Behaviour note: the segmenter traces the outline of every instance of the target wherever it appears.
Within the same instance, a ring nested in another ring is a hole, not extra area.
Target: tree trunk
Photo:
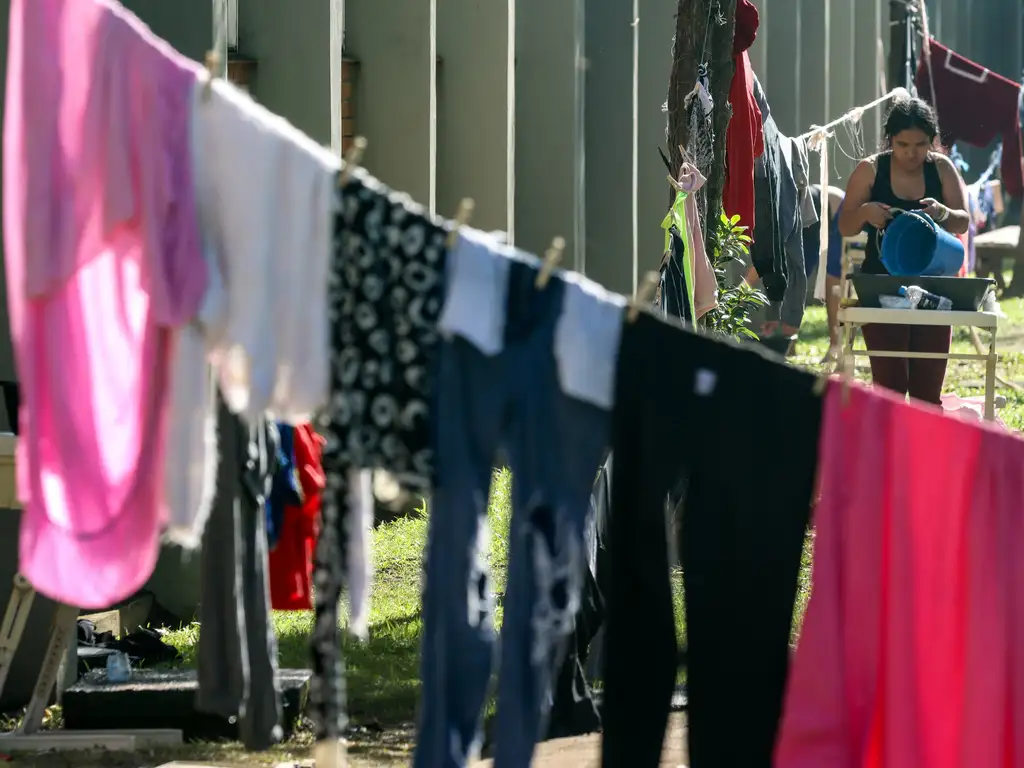
[[[726,170],[726,135],[732,112],[729,96],[735,68],[733,56],[733,42],[735,27],[736,3],[732,0],[719,0],[725,5],[720,10],[725,22],[713,25],[711,37],[712,54],[710,73],[712,96],[715,106],[713,114],[715,162],[708,177],[707,190],[709,233],[715,230],[709,223],[717,221],[722,207]],[[704,236],[709,248],[713,244],[708,234]]]
[[[676,31],[668,97],[669,128],[668,133],[669,155],[673,168],[679,168],[682,162],[679,146],[689,146],[689,126],[684,106],[686,97],[693,89],[698,77],[698,69],[702,63],[708,63],[713,102],[714,158],[706,187],[707,212],[705,220],[709,222],[705,232],[708,252],[712,252],[712,233],[721,208],[725,177],[726,147],[726,132],[732,112],[728,97],[735,68],[732,54],[736,7],[735,0],[679,0],[676,17]]]
[[[679,0],[676,16],[676,26],[673,47],[673,59],[668,92],[668,132],[669,156],[673,169],[678,169],[683,161],[679,146],[689,146],[689,131],[688,116],[684,107],[686,98],[696,84],[705,38],[710,42],[709,17],[706,6],[716,0]]]

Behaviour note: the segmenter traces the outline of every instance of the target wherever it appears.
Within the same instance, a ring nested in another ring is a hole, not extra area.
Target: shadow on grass
[[[365,643],[350,640],[345,643],[349,712],[352,720],[363,725],[370,722],[385,726],[400,725],[414,720],[420,691],[420,641],[422,626],[421,618],[418,612],[413,615],[392,618]]]

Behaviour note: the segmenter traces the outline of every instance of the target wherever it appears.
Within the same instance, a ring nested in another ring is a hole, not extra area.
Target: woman
[[[893,208],[922,211],[952,234],[966,233],[969,226],[965,186],[950,158],[934,150],[938,131],[936,116],[932,108],[920,99],[905,98],[896,101],[886,119],[885,134],[888,150],[860,162],[850,178],[839,222],[839,230],[844,237],[853,237],[865,228],[869,236],[862,272],[869,274],[888,274],[880,259],[878,230],[884,229],[893,218]],[[872,378],[875,384],[922,401],[940,405],[947,360],[941,359],[871,358]],[[862,328],[868,351],[903,351],[941,353],[949,352],[951,327],[870,324]]]

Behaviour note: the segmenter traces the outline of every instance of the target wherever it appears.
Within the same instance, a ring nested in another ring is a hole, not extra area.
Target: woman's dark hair
[[[936,113],[930,105],[918,98],[903,97],[895,100],[887,115],[885,123],[885,139],[887,144],[891,143],[893,137],[905,130],[918,129],[927,135],[930,141],[934,141],[938,134],[938,125]]]

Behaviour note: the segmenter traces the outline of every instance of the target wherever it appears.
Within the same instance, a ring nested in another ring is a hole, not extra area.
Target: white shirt
[[[294,423],[306,422],[328,395],[330,350],[327,291],[331,254],[338,158],[229,83],[217,79],[205,99],[202,84],[197,87],[193,112],[193,159],[199,217],[210,274],[208,292],[196,320],[179,331],[172,367],[172,402],[170,406],[165,483],[170,522],[169,537],[187,546],[197,545],[212,502],[216,473],[216,388],[218,384],[229,409],[252,419],[262,414]]]

